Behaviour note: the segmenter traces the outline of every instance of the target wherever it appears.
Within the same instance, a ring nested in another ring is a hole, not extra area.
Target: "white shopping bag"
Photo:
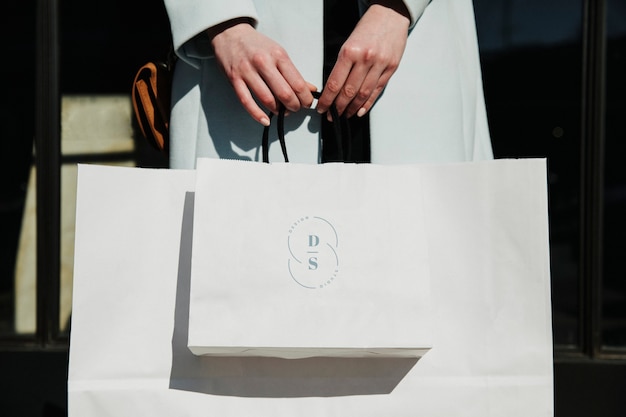
[[[432,345],[429,272],[419,169],[415,166],[384,166],[365,164],[268,164],[200,158],[197,163],[188,346],[195,354],[257,356],[299,358],[319,356],[334,357],[421,357]]]
[[[88,166],[79,167],[74,294],[70,348],[68,395],[70,417],[151,415],[155,417],[216,415],[223,417],[243,416],[310,417],[324,415],[464,417],[520,417],[553,415],[552,357],[545,160],[504,160],[489,162],[419,166],[431,280],[431,304],[433,308],[433,348],[419,361],[409,358],[317,358],[295,359],[195,356],[187,349],[195,172]]]

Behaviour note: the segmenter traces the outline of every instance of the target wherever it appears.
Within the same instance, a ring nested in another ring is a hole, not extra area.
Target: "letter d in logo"
[[[311,248],[319,245],[319,237],[316,235],[309,235],[309,247],[311,247]]]

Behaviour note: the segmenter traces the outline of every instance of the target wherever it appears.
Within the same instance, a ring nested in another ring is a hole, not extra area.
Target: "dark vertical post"
[[[60,107],[59,84],[59,33],[58,4],[57,0],[38,0],[37,14],[36,101],[35,154],[37,192],[36,190],[37,210],[37,268],[37,338],[40,345],[45,346],[55,339],[59,331],[60,242]]]
[[[604,146],[605,142],[604,121],[605,90],[606,42],[606,0],[585,0],[584,7],[582,111],[581,201],[581,245],[582,263],[581,300],[583,319],[583,345],[586,354],[595,357],[601,352],[601,290],[602,282],[604,167]]]

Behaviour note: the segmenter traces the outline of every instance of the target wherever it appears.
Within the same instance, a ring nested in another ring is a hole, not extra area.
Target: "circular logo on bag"
[[[289,229],[287,244],[289,252],[288,265],[289,272],[294,281],[301,286],[308,289],[320,289],[326,287],[334,282],[339,271],[339,260],[337,251],[338,243],[338,237],[335,227],[325,218],[305,216],[293,222]]]

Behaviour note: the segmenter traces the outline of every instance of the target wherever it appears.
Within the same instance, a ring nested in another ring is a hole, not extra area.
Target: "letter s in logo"
[[[317,257],[310,257],[309,260],[309,270],[315,270],[318,268],[318,264],[317,261],[318,261]]]

